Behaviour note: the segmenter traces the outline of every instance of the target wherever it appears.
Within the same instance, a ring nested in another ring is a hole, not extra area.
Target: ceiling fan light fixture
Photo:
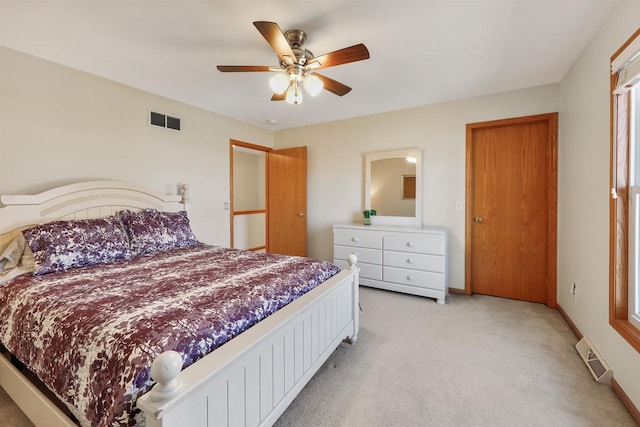
[[[290,79],[288,75],[284,73],[277,73],[271,78],[269,83],[271,88],[274,93],[278,94],[282,94],[286,91],[290,84]]]
[[[312,96],[317,96],[323,89],[324,85],[321,79],[315,75],[311,74],[307,74],[304,78],[304,86],[307,92]]]
[[[286,97],[285,99],[287,103],[292,104],[298,104],[302,103],[302,92],[297,80],[292,80],[287,91]]]

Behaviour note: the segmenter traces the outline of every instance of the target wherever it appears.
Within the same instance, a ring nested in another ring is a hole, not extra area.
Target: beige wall
[[[0,46],[0,194],[34,193],[55,186],[90,179],[121,179],[141,184],[161,192],[176,193],[179,183],[191,184],[193,230],[199,239],[212,244],[229,245],[229,211],[224,209],[224,203],[229,201],[229,139],[237,139],[271,147],[273,143],[273,133],[234,120],[66,67],[52,63]],[[177,132],[147,125],[148,109],[180,117],[183,131]]]
[[[265,190],[265,152],[254,150],[251,152],[240,151],[236,150],[233,155],[234,159],[234,195],[233,202],[235,211],[249,210],[266,209]]]
[[[559,123],[559,183],[558,301],[582,333],[590,339],[613,369],[614,377],[634,403],[640,409],[640,355],[610,327],[608,322],[609,308],[609,202],[610,186],[609,176],[610,119],[609,64],[611,55],[637,30],[640,23],[640,1],[622,1],[562,81]],[[569,286],[575,282],[577,288],[575,300],[569,293]]]
[[[310,256],[332,261],[332,223],[362,221],[364,178],[364,153],[368,152],[417,147],[423,149],[423,225],[447,226],[450,230],[450,287],[464,289],[464,211],[455,211],[455,201],[465,201],[465,125],[469,123],[558,111],[558,85],[549,85],[529,89],[404,110],[383,114],[276,132],[275,145],[280,148],[302,145],[308,145],[308,219],[309,223],[308,244]]]

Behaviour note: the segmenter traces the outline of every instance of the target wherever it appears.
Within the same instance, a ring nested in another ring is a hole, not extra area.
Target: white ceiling
[[[289,0],[0,0],[0,44],[24,52],[271,130],[283,129],[559,82],[619,0]],[[219,73],[215,65],[278,65],[277,55],[251,23],[258,20],[277,22],[283,30],[298,28],[308,32],[306,48],[318,55],[363,42],[370,51],[371,59],[322,70],[324,75],[352,87],[353,91],[341,98],[324,90],[316,99],[306,96],[301,106],[270,101],[271,94],[268,83],[271,73]],[[274,125],[266,123],[270,118],[279,121]]]

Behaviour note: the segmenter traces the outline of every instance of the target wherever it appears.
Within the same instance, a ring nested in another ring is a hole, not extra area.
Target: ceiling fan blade
[[[281,94],[278,94],[274,93],[271,99],[271,101],[282,101],[286,99],[286,91]]]
[[[288,64],[292,64],[297,60],[286,38],[277,23],[264,21],[255,21],[253,24],[277,53],[282,62]]]
[[[267,66],[228,66],[220,65],[216,68],[222,72],[257,72],[272,71],[273,67]]]
[[[339,96],[343,96],[350,92],[353,89],[337,81],[323,75],[317,73],[313,73],[313,75],[317,76],[323,83],[325,89]]]
[[[368,59],[370,58],[369,51],[363,43],[345,48],[316,57],[307,63],[307,68],[312,69],[318,69],[325,68],[358,61]]]

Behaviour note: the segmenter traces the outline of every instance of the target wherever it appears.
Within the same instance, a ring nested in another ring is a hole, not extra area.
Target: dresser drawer
[[[383,269],[381,265],[365,264],[366,263],[358,264],[357,265],[360,269],[360,277],[365,278],[377,280],[382,280],[383,273]]]
[[[361,263],[382,264],[382,251],[378,249],[363,248],[359,247],[347,246],[340,246],[336,245],[334,248],[334,258],[340,259],[347,260],[350,254],[355,254],[358,259],[358,264]]]
[[[351,246],[376,249],[382,249],[382,237],[379,232],[363,230],[345,229],[336,228],[334,231],[334,245]]]
[[[380,265],[361,263],[358,262],[356,265],[360,270],[359,275],[361,278],[377,280],[382,280],[382,266]],[[344,260],[338,259],[334,259],[334,264],[342,269],[348,268],[348,262]]]
[[[388,250],[406,252],[421,253],[439,255],[445,255],[445,240],[443,235],[437,234],[419,234],[397,233],[397,234],[384,235],[384,249]]]
[[[383,273],[384,281],[419,287],[422,287],[434,289],[444,289],[445,285],[445,278],[444,274],[431,272],[405,269],[384,266]]]
[[[440,273],[444,273],[445,267],[444,256],[436,255],[431,255],[412,253],[400,252],[384,251],[384,265],[388,266],[413,269]]]

